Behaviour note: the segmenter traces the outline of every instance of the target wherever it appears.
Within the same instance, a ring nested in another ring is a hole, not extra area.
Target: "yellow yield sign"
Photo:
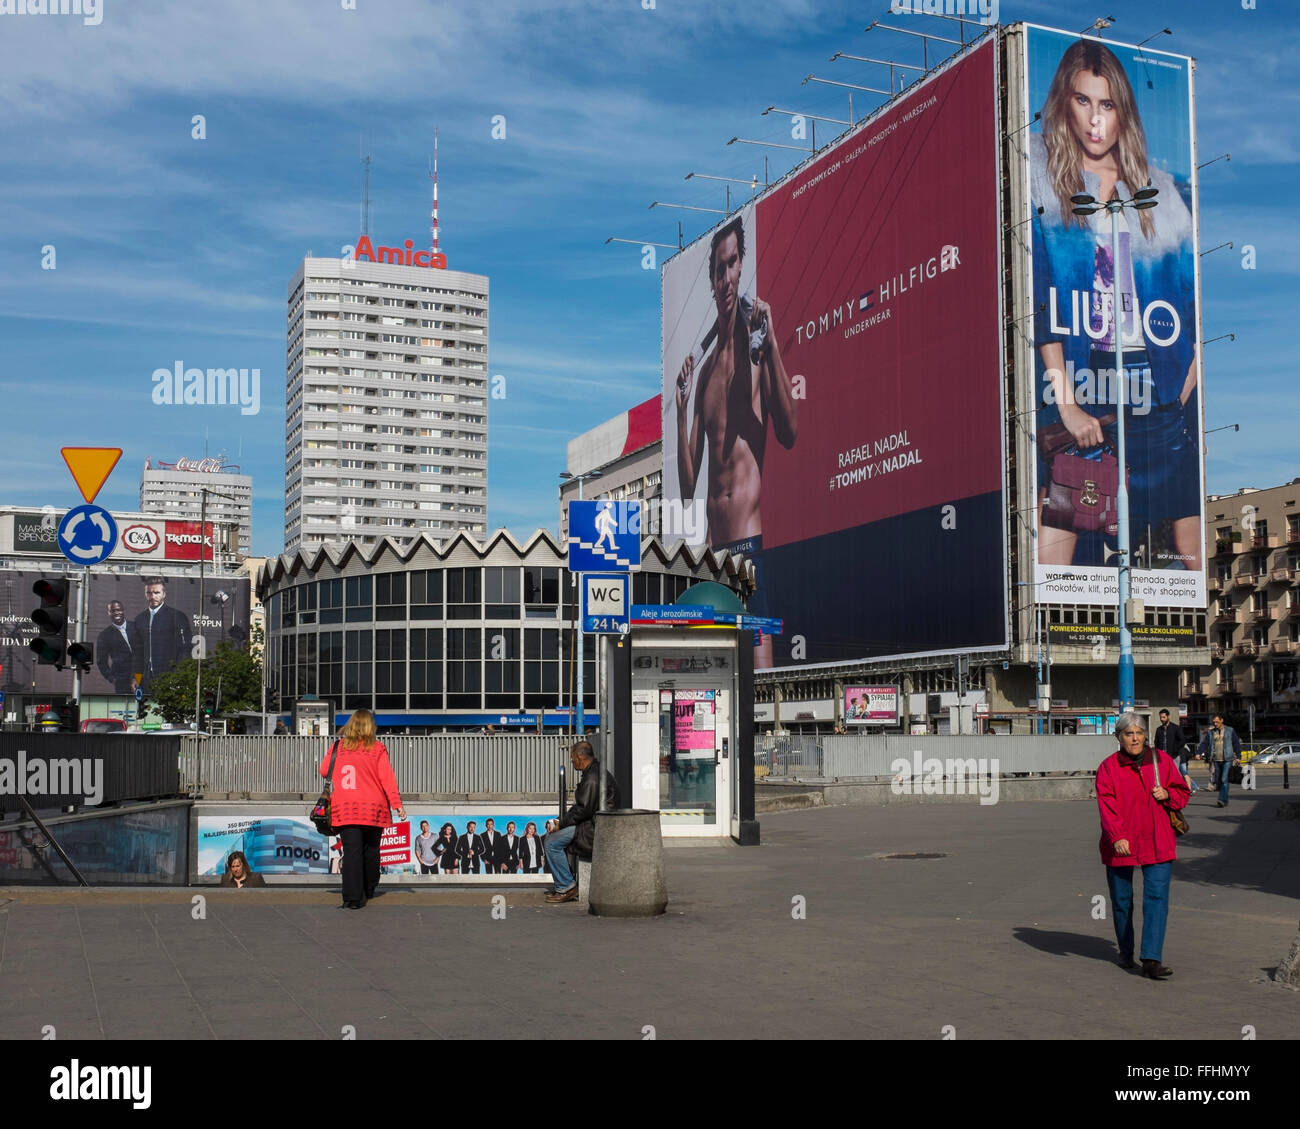
[[[122,448],[97,448],[67,447],[61,449],[61,453],[86,503],[92,503],[122,455]]]

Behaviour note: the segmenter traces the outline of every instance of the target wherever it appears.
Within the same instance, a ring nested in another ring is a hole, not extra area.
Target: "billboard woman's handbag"
[[[1079,453],[1079,448],[1069,430],[1061,423],[1039,429],[1038,435],[1039,453],[1047,467],[1048,481],[1043,484],[1046,491],[1042,511],[1044,525],[1076,533],[1103,533],[1113,536],[1118,532],[1118,461],[1109,437],[1103,443],[1099,457],[1087,457]],[[1106,429],[1117,421],[1112,414],[1097,421]]]
[[[321,834],[328,836],[332,833],[332,819],[331,804],[332,778],[339,741],[336,740],[331,751],[326,783],[311,812],[310,819]]]

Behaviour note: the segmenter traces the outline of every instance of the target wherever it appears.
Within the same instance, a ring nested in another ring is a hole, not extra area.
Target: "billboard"
[[[451,814],[440,811],[414,811],[407,821],[382,829],[380,853],[381,873],[455,876],[462,880],[494,874],[537,875],[549,873],[541,846],[548,809],[539,808],[502,814]],[[269,875],[339,874],[343,848],[339,835],[322,836],[308,818],[267,813],[261,816],[198,816],[196,873],[200,876],[222,876],[230,853],[242,850],[253,872]]]
[[[991,39],[917,87],[664,265],[662,282],[664,538],[733,549],[754,560],[759,589],[749,611],[785,620],[784,636],[765,639],[755,658],[760,667],[1003,647],[1006,642],[996,79]],[[674,531],[672,507],[680,505],[685,519]]]
[[[899,710],[898,687],[892,686],[845,686],[844,717],[846,724],[897,724]]]
[[[214,561],[214,536],[224,543],[236,527],[230,523],[204,522],[201,530],[199,521],[141,517],[115,516],[119,532],[118,543],[109,555],[120,560],[153,560],[198,561],[201,555],[206,562]],[[48,554],[63,559],[57,539],[57,529],[66,511],[51,509],[45,514],[15,513],[12,517],[12,547],[15,554]]]
[[[249,577],[207,577],[204,582],[203,608],[199,608],[199,579],[161,574],[109,574],[82,572],[79,579],[88,584],[86,641],[94,645],[94,665],[82,678],[82,694],[133,694],[133,674],[141,673],[146,695],[153,678],[193,655],[196,635],[202,634],[209,653],[224,641],[243,646],[249,638]],[[29,616],[39,602],[31,587],[46,573],[17,570],[0,572],[0,690],[71,695],[72,673],[37,664],[29,646],[37,631]]]
[[[1032,236],[1029,252],[1033,299],[1034,439],[1035,575],[1039,601],[1114,606],[1117,599],[1117,444],[1118,404],[1124,412],[1132,562],[1132,596],[1155,605],[1203,609],[1206,604],[1195,178],[1190,58],[1031,26],[1025,29],[1024,58],[1027,151],[1024,172]],[[1127,201],[1147,185],[1157,190],[1155,207],[1081,216],[1073,213],[1072,195]]]
[[[1270,705],[1275,706],[1282,705],[1291,706],[1300,705],[1300,662],[1293,660],[1273,660],[1267,665],[1270,683]]]

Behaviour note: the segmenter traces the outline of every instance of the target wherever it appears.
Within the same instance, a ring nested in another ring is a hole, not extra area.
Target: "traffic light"
[[[204,696],[204,712],[205,716],[211,717],[214,713],[216,702],[216,692],[213,690],[207,690]]]
[[[69,644],[68,653],[69,665],[78,669],[83,673],[88,673],[91,669],[93,662],[93,644],[81,642]]]
[[[30,649],[36,654],[38,665],[53,665],[60,670],[64,669],[65,653],[67,649],[68,615],[68,604],[71,586],[67,579],[59,578],[47,579],[43,578],[33,585],[33,592],[41,598],[41,606],[32,612],[31,619],[38,628],[38,636],[30,642]]]

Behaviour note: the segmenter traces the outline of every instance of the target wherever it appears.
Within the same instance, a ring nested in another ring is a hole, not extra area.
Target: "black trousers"
[[[365,900],[367,892],[378,887],[380,875],[380,844],[382,828],[368,825],[350,825],[335,829],[341,837],[343,848],[342,873],[342,897],[345,902],[351,901],[360,902]]]

